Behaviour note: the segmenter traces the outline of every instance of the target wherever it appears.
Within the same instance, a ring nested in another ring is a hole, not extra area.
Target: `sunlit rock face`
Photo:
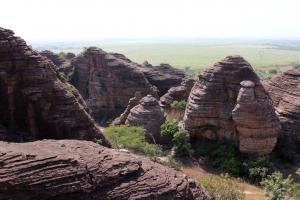
[[[239,147],[241,152],[251,153],[266,154],[271,152],[275,146],[280,125],[271,101],[268,94],[263,87],[258,77],[249,63],[239,56],[229,56],[221,61],[216,63],[211,67],[203,71],[199,76],[199,80],[197,80],[190,94],[183,121],[184,127],[190,132],[192,137],[197,138],[204,138],[213,140],[217,140],[222,138],[226,138],[233,141]],[[265,128],[268,128],[269,132],[264,133]],[[249,101],[247,106],[245,98]],[[259,118],[255,117],[260,114]]]
[[[89,111],[81,96],[75,88],[69,84],[61,81],[58,77],[58,73],[55,69],[55,65],[45,57],[32,50],[22,38],[14,36],[13,31],[0,28],[0,125],[6,127],[6,135],[1,139],[8,139],[15,135],[19,138],[25,138],[42,139],[47,138],[62,139],[71,138],[92,140],[98,138],[102,140],[104,145],[109,146],[109,143],[104,137],[89,114]]]
[[[292,142],[296,142],[296,145],[299,145],[300,141],[300,68],[296,69],[292,69],[280,74],[269,80],[265,82],[264,86],[269,93],[272,99],[281,123],[282,127],[282,132],[284,137],[288,137]]]

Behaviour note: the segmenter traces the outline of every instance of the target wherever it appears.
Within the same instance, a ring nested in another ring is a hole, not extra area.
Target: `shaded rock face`
[[[160,102],[163,108],[169,108],[171,103],[174,101],[178,101],[185,100],[185,102],[188,98],[191,90],[193,86],[195,81],[191,78],[186,78],[188,79],[184,79],[180,85],[180,86],[170,88],[167,93],[160,98]]]
[[[32,137],[36,139],[50,138],[59,139],[67,138],[86,139],[91,140],[95,138],[99,138],[103,140],[103,145],[109,146],[109,142],[107,142],[91,117],[83,100],[77,90],[69,84],[61,82],[57,75],[52,62],[37,53],[27,46],[24,40],[15,36],[13,32],[6,29],[0,28],[0,123],[8,130],[8,137],[15,134],[20,136],[21,134],[25,137]]]
[[[179,200],[208,200],[212,199],[200,186],[180,172],[174,170],[153,162],[148,159],[131,154],[111,149],[106,148],[92,142],[83,141],[67,140],[53,141],[55,140],[44,140],[35,142],[21,144],[0,142],[0,199],[7,199],[16,200],[20,199],[27,200],[71,199],[75,200],[118,199],[144,200],[148,199]]]
[[[74,56],[75,58],[75,54],[69,53],[66,55],[66,59],[61,58],[60,56],[56,54],[51,51],[47,50],[45,50],[40,52],[40,55],[44,56],[50,60],[54,63],[55,70],[62,72],[65,72],[63,73],[68,74],[71,70],[72,69],[71,64],[71,60]]]
[[[92,111],[92,113],[96,120],[100,121],[114,118],[120,114],[126,109],[129,99],[133,97],[136,92],[140,92],[142,96],[149,94],[156,95],[151,85],[136,65],[119,54],[109,54],[98,48],[90,47],[84,54],[73,59],[72,64],[75,68],[74,84],[83,96],[86,101],[88,106]]]
[[[160,127],[163,123],[165,120],[164,113],[163,111],[160,107],[158,102],[153,96],[149,95],[147,95],[147,96],[141,99],[138,105],[131,109],[129,114],[125,122],[125,124],[132,126],[142,126],[146,129],[147,133],[147,138],[150,142],[151,141],[155,140],[155,142],[160,142]]]
[[[280,127],[280,124],[268,94],[264,89],[258,77],[249,63],[239,56],[229,56],[216,64],[199,75],[199,79],[195,84],[190,94],[184,117],[184,128],[191,132],[192,137],[210,139],[215,140],[223,138],[230,139],[239,146],[241,152],[263,154],[270,153],[273,149],[276,143],[277,133]]]
[[[144,62],[142,66],[142,70],[146,77],[152,85],[156,86],[158,90],[158,94],[160,97],[167,93],[170,88],[177,86],[179,86],[181,83],[187,76],[184,71],[174,68],[171,65],[167,64],[161,64],[158,66],[153,66],[147,62]]]
[[[290,138],[293,142],[300,143],[300,69],[292,69],[274,77],[270,80],[265,82],[264,86],[269,93],[272,99],[281,123],[282,127],[282,133]]]
[[[140,100],[141,100],[142,97],[140,93],[138,92],[136,92],[134,97],[129,100],[128,105],[123,113],[117,118],[112,122],[112,125],[118,125],[125,124],[125,122],[127,118],[130,113],[130,110],[134,107],[138,105]]]

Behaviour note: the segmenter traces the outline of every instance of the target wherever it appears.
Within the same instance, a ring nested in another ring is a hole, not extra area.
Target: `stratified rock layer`
[[[142,126],[146,129],[147,133],[147,136],[148,140],[152,141],[154,137],[156,142],[159,142],[160,138],[160,127],[163,123],[165,120],[164,113],[162,109],[160,107],[158,102],[153,96],[149,95],[147,95],[147,96],[141,99],[139,104],[130,110],[130,112],[125,122],[125,124],[132,126]]]
[[[82,56],[79,56],[73,59],[72,64],[75,68],[74,84],[83,96],[92,112],[95,119],[100,121],[114,118],[123,112],[127,106],[129,99],[133,97],[136,92],[140,92],[142,96],[149,94],[155,95],[151,85],[136,65],[138,65],[118,54],[109,54],[98,48],[91,47],[86,50]]]
[[[180,86],[170,88],[167,93],[160,98],[160,101],[161,105],[165,108],[169,108],[171,103],[174,101],[180,101],[185,100],[185,102],[188,98],[191,90],[193,86],[195,81],[191,78],[186,78],[188,79],[184,79],[180,85]]]
[[[289,138],[299,144],[300,142],[300,69],[291,69],[277,76],[266,82],[264,86],[269,93],[272,99],[278,115],[282,126],[282,131],[285,136],[289,136]]]
[[[107,199],[138,200],[154,199],[159,200],[208,200],[212,199],[200,186],[180,172],[174,170],[153,162],[148,159],[131,154],[111,149],[106,148],[92,142],[69,140],[44,140],[35,142],[21,144],[0,142],[0,199],[21,200],[60,200],[64,199],[83,200],[103,200]]]
[[[241,84],[241,88],[239,92],[236,105],[232,112],[232,117],[237,129],[239,145],[240,152],[266,154],[270,154],[277,141],[277,135],[279,131],[280,127],[278,120],[274,115],[275,114],[274,110],[272,106],[272,102],[265,99],[256,98],[255,91],[255,84],[251,81],[242,81]]]
[[[161,64],[158,66],[153,66],[147,62],[144,62],[142,66],[140,66],[145,76],[149,81],[151,84],[155,86],[158,90],[158,96],[162,96],[167,93],[170,88],[177,86],[179,86],[181,83],[187,76],[182,70],[178,69],[175,68],[168,64]]]
[[[65,58],[65,59],[56,54],[51,51],[47,50],[45,50],[40,52],[41,55],[44,56],[50,60],[54,63],[55,70],[62,72],[63,72],[67,75],[71,70],[72,69],[71,64],[71,59],[76,56],[75,55],[71,53],[68,53]]]
[[[229,56],[203,72],[199,77],[199,79],[195,84],[190,94],[184,117],[184,127],[191,132],[192,137],[212,139],[215,140],[223,138],[230,139],[240,147],[240,151],[248,153],[252,153],[265,154],[271,152],[276,143],[277,134],[280,124],[273,107],[267,92],[264,89],[258,77],[249,63],[239,56]],[[252,82],[253,88],[249,89],[241,88],[240,82],[248,80]],[[244,95],[250,95],[252,101],[247,103],[243,100]],[[268,132],[264,133],[266,127]],[[266,145],[262,148],[262,144]],[[254,116],[257,115],[257,120]]]
[[[49,138],[60,139],[66,138],[87,139],[91,140],[97,138],[101,138],[104,145],[109,145],[91,117],[85,104],[77,90],[69,84],[61,82],[57,75],[52,62],[37,53],[27,46],[25,41],[19,37],[15,37],[13,32],[6,29],[0,28],[0,119],[0,123],[7,128],[9,134],[23,135],[37,139]]]

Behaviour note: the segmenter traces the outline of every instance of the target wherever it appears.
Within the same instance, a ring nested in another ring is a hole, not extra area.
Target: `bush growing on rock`
[[[173,120],[166,120],[161,126],[161,136],[163,137],[167,137],[171,139],[172,140],[175,134],[175,133],[179,131],[178,122],[176,120],[172,119]]]
[[[107,136],[111,143],[114,148],[118,148],[120,149],[124,148],[132,151],[135,153],[144,154],[150,156],[155,156],[160,154],[160,150],[158,146],[154,144],[151,144],[147,142],[145,137],[146,131],[144,128],[124,125],[119,125],[121,126],[111,126],[105,129],[104,133]]]
[[[186,106],[187,102],[184,100],[179,101],[175,100],[176,101],[173,101],[170,105],[172,109],[184,110]]]

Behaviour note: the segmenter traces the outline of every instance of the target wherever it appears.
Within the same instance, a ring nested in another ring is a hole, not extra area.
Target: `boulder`
[[[138,65],[126,59],[121,54],[111,54],[95,47],[91,47],[86,50],[83,55],[78,56],[72,60],[72,65],[75,69],[74,85],[80,92],[86,101],[88,106],[92,111],[94,118],[99,122],[113,119],[121,114],[126,109],[129,99],[133,97],[136,92],[140,92],[142,96],[150,94],[156,95],[152,88],[152,86],[145,77],[141,70],[135,65]]]
[[[272,151],[276,143],[277,134],[280,128],[280,124],[269,96],[262,85],[258,77],[249,63],[239,56],[229,56],[221,61],[216,63],[211,67],[205,70],[199,75],[199,79],[195,84],[190,94],[183,121],[184,128],[188,130],[193,138],[202,138],[216,140],[224,138],[228,139],[240,147],[240,152],[251,153],[265,154]],[[245,101],[244,97],[247,97],[249,102]],[[264,132],[267,127],[268,131]],[[244,146],[249,144],[249,147]]]
[[[165,119],[164,113],[160,106],[159,105],[158,101],[153,96],[149,95],[148,95],[143,98],[140,101],[138,105],[131,109],[129,114],[125,122],[125,124],[132,126],[141,126],[145,128],[146,130],[146,134],[147,138],[149,141],[160,142],[160,126],[164,123]]]
[[[147,158],[116,150],[106,148],[93,142],[70,140],[44,140],[35,142],[23,143],[12,143],[0,142],[0,199],[21,200],[47,200],[54,199],[61,200],[65,199],[80,200],[104,200],[108,199],[129,200],[144,200],[148,199],[165,200],[210,200],[212,199],[206,191],[194,181],[183,174],[167,167],[151,161]]]
[[[89,111],[81,96],[75,88],[69,84],[63,82],[58,78],[58,74],[53,63],[45,57],[32,50],[23,39],[15,36],[12,30],[0,28],[0,119],[0,123],[7,128],[8,136],[16,134],[21,137],[31,137],[35,139],[42,139],[46,138],[59,139],[71,138],[93,140],[96,138],[101,139],[104,145],[109,146],[109,142],[104,137],[94,121],[89,114]]]
[[[300,141],[300,69],[295,68],[278,75],[269,80],[265,82],[264,86],[269,93],[272,99],[282,126],[281,132],[286,136],[292,141],[299,145]]]
[[[167,93],[160,98],[160,102],[162,107],[165,108],[170,108],[170,104],[174,101],[180,101],[185,100],[186,102],[188,98],[191,90],[193,86],[195,81],[191,78],[186,78],[188,79],[184,79],[179,86],[173,87],[169,89]]]

